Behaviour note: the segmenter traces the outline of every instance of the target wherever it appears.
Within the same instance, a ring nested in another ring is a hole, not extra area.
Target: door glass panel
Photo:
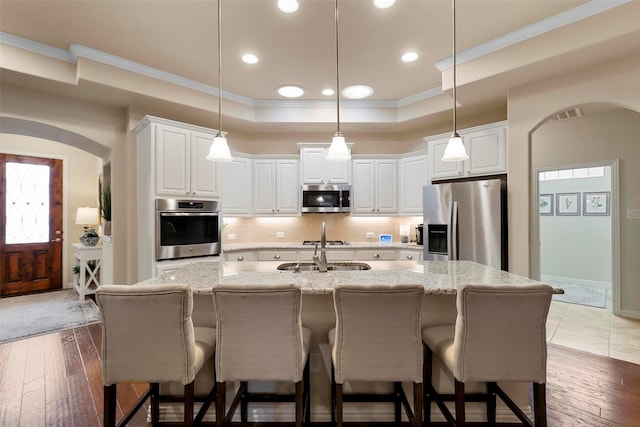
[[[49,197],[50,167],[45,165],[27,164],[6,162],[6,244],[14,244],[47,242],[49,238],[49,210],[50,206]]]

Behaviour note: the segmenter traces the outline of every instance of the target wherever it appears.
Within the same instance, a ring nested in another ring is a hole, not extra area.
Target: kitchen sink
[[[328,263],[327,268],[328,271],[355,271],[370,270],[371,266],[368,264],[360,262],[335,262],[333,263]],[[315,263],[311,262],[303,262],[299,263],[291,262],[280,264],[277,268],[278,270],[285,271],[291,271],[295,272],[300,271],[318,271],[319,269]]]

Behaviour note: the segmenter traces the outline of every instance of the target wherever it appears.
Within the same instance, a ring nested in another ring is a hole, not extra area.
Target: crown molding
[[[518,43],[541,35],[551,31],[576,22],[625,4],[633,0],[592,0],[592,1],[542,20],[499,37],[493,39],[462,52],[457,53],[456,58],[458,65],[495,52]],[[453,55],[436,63],[436,67],[441,72],[450,68],[453,66]]]

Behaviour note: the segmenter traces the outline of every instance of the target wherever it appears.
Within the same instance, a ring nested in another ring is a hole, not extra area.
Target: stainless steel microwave
[[[337,185],[302,185],[302,204],[301,213],[343,213],[351,211],[350,202],[351,186],[346,184],[341,184]]]

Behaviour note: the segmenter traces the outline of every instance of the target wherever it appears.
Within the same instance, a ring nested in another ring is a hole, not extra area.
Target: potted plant
[[[103,233],[106,237],[111,235],[111,190],[110,183],[106,182],[104,185],[101,192],[101,205],[100,203],[101,216],[104,220],[103,227]]]

